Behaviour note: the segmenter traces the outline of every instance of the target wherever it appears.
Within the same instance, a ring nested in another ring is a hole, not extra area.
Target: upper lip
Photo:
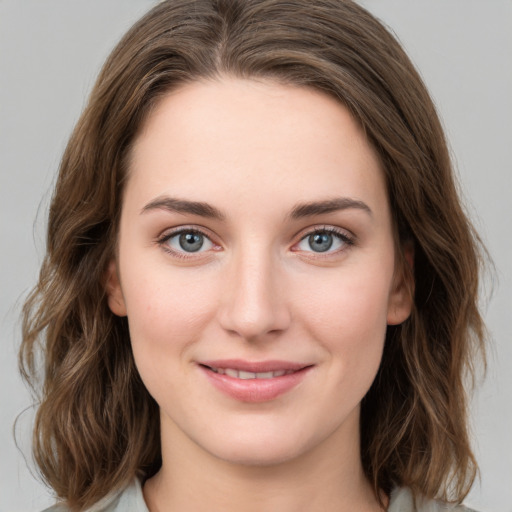
[[[222,360],[200,361],[199,364],[208,367],[218,369],[233,369],[255,373],[270,372],[282,370],[289,371],[297,371],[312,365],[308,364],[279,360],[255,361],[249,361],[238,359],[224,359]]]

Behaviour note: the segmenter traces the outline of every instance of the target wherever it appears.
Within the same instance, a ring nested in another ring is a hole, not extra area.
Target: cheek
[[[370,384],[379,367],[386,334],[388,301],[391,272],[378,268],[373,272],[366,266],[366,272],[357,272],[355,268],[333,275],[331,279],[324,281],[324,286],[307,286],[301,305],[302,314],[297,315],[305,319],[307,329],[312,337],[318,341],[331,356],[332,364],[342,379],[351,379],[356,387],[358,382],[362,385]]]
[[[385,331],[388,305],[391,275],[390,271],[385,272],[368,270],[360,272],[353,268],[349,268],[333,274],[329,278],[322,280],[322,285],[314,281],[304,288],[302,304],[304,311],[311,311],[304,317],[309,317],[312,325],[319,329],[325,329],[333,334],[337,333],[345,335],[370,332],[377,328]]]
[[[204,326],[213,315],[211,294],[206,293],[202,278],[185,272],[153,272],[147,269],[143,273],[127,269],[125,275],[130,276],[130,281],[123,284],[126,302],[131,341],[138,366],[145,364],[158,364],[167,354],[175,356],[186,351],[187,347],[199,338]],[[176,360],[172,357],[167,362]]]

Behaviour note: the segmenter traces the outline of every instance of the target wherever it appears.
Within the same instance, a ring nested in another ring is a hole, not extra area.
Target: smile
[[[252,379],[269,379],[289,374],[294,373],[294,370],[282,370],[262,372],[252,372],[234,369],[232,368],[218,368],[208,367],[214,372],[222,375],[226,375],[233,378],[245,380]]]
[[[297,363],[282,361],[250,362],[238,360],[225,360],[227,361],[202,362],[198,365],[210,384],[218,391],[232,399],[242,402],[259,403],[273,400],[293,390],[307,377],[314,365],[306,365]]]

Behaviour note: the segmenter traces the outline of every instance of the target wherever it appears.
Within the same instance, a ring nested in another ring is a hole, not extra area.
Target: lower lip
[[[312,367],[310,366],[289,374],[277,377],[266,379],[237,379],[224,374],[219,374],[208,368],[203,366],[199,366],[211,383],[219,390],[225,394],[239,401],[256,403],[270,401],[282,395],[297,386],[305,377],[308,372]]]

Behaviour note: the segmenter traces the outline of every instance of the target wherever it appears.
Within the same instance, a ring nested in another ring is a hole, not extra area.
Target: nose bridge
[[[227,330],[233,332],[246,339],[254,339],[269,333],[285,330],[289,321],[289,315],[281,289],[281,275],[278,258],[273,254],[269,248],[256,248],[257,244],[247,244],[244,248],[240,248],[233,256],[230,266],[226,287],[227,287],[220,318],[222,326]]]

